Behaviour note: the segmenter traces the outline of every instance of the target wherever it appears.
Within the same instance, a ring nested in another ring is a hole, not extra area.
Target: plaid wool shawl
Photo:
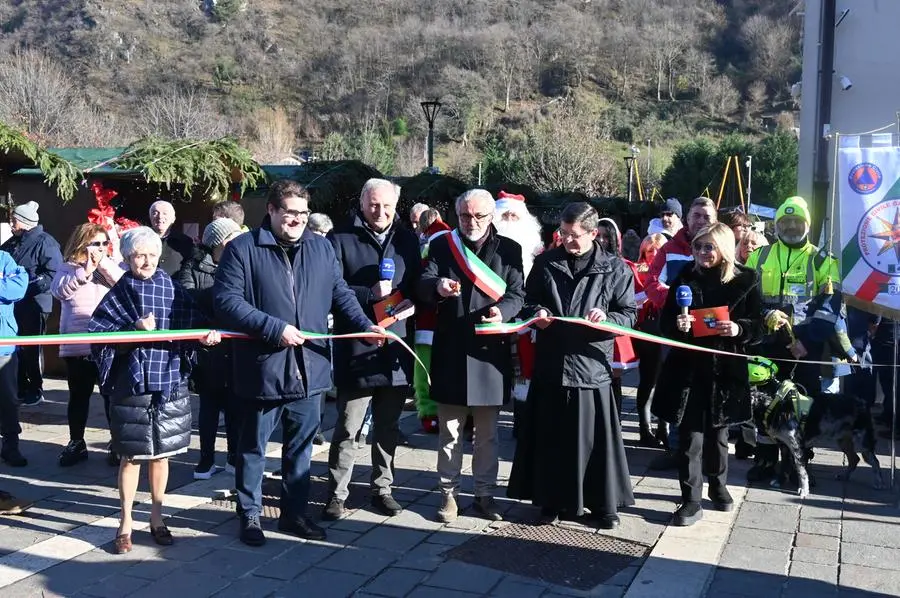
[[[134,323],[150,313],[154,313],[157,330],[189,329],[202,324],[205,319],[182,288],[174,283],[162,269],[157,269],[153,276],[146,280],[135,277],[130,271],[126,272],[104,297],[94,312],[88,326],[89,333],[102,333],[135,330]],[[120,355],[123,368],[127,364],[130,387],[126,392],[132,396],[159,392],[165,400],[176,390],[181,381],[183,365],[186,374],[190,367],[190,361],[184,354],[188,348],[178,341],[147,343],[134,347],[125,355]],[[98,364],[100,390],[105,394],[112,394],[114,384],[124,378],[113,370],[117,345],[93,344],[92,352]],[[119,388],[118,395],[127,389]]]

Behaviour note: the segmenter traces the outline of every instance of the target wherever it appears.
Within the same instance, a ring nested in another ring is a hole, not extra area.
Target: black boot
[[[738,460],[745,460],[755,455],[755,448],[746,442],[739,436],[735,443],[735,458]]]
[[[776,468],[779,458],[779,449],[777,444],[757,444],[755,455],[754,464],[747,473],[747,481],[752,483],[767,482],[771,481],[776,475]]]

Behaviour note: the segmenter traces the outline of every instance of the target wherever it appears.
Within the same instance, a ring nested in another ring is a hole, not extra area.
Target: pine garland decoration
[[[265,181],[264,173],[249,151],[241,146],[236,139],[229,137],[213,140],[169,140],[153,137],[147,137],[134,142],[115,162],[118,167],[141,172],[147,181],[162,184],[171,190],[173,184],[182,184],[185,198],[190,198],[194,192],[201,192],[208,201],[221,201],[229,197],[233,182],[239,182],[241,195]]]
[[[57,155],[42,148],[30,139],[23,133],[0,121],[0,151],[7,154],[11,151],[19,151],[32,162],[41,172],[47,185],[55,188],[58,196],[65,204],[73,198],[79,189],[79,183],[83,178],[83,174],[71,163]]]

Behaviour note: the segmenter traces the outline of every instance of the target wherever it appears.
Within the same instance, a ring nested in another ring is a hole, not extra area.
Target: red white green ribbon
[[[449,247],[454,258],[467,278],[482,292],[494,301],[499,301],[506,292],[506,282],[464,245],[457,230],[453,230],[450,236]]]
[[[749,359],[757,356],[730,352],[670,339],[617,325],[610,322],[591,322],[585,318],[573,317],[551,316],[546,319],[551,321],[578,325],[613,334],[625,336],[670,347],[711,354]],[[506,323],[479,324],[475,326],[476,335],[493,335],[517,333],[542,319],[534,317],[525,321]],[[773,361],[832,366],[834,362],[783,359],[772,359]],[[894,367],[890,364],[873,364],[874,367]],[[857,363],[847,363],[844,365],[861,366]]]

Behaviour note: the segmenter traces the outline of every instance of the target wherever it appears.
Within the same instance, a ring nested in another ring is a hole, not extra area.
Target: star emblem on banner
[[[873,238],[884,241],[884,244],[878,252],[878,257],[893,249],[897,260],[900,261],[900,207],[896,211],[892,222],[880,217],[876,217],[877,221],[885,228],[880,232],[875,233],[868,235]]]

